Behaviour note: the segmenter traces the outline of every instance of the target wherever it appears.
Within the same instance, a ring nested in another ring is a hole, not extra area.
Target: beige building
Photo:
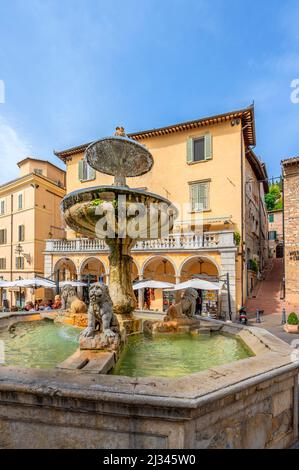
[[[299,218],[299,157],[295,157],[282,161],[282,167],[284,183],[284,199],[283,203],[284,209],[284,225],[285,255],[285,298],[288,303],[294,305],[299,306],[299,230],[298,226]]]
[[[46,161],[29,157],[18,163],[20,174],[19,178],[8,182],[0,186],[0,278],[7,281],[30,278],[44,275],[44,258],[45,240],[52,237],[56,239],[64,236],[64,232],[60,209],[60,203],[65,193],[65,171]],[[11,306],[24,304],[25,300],[32,297],[29,288],[20,294],[19,289],[11,289],[4,292],[4,296],[9,302]],[[42,293],[37,292],[37,296]]]
[[[269,258],[282,258],[283,256],[283,210],[274,210],[272,211],[268,211],[269,236]]]
[[[138,241],[133,250],[134,266],[131,279],[151,279],[178,282],[198,276],[212,280],[229,278],[231,308],[233,312],[244,303],[248,294],[248,284],[255,281],[257,273],[251,269],[250,261],[255,259],[262,268],[267,252],[267,219],[264,201],[264,192],[268,190],[266,169],[251,148],[256,145],[254,111],[253,106],[245,109],[160,128],[128,134],[131,138],[146,146],[154,157],[154,166],[150,172],[137,178],[127,178],[127,185],[136,188],[145,188],[166,197],[181,207],[187,204],[188,210],[180,213],[173,235],[162,240]],[[47,241],[45,256],[45,268],[47,276],[59,274],[61,279],[79,278],[84,280],[109,279],[108,249],[104,241],[82,238],[79,233],[68,231],[66,241],[52,239]],[[91,186],[112,184],[113,177],[96,172],[89,167],[83,158],[87,143],[55,153],[66,165],[67,193]],[[202,292],[204,309],[216,308],[224,312],[228,311],[227,285],[218,298],[213,292]],[[171,299],[167,293],[157,290],[147,293],[151,309],[165,309]],[[201,214],[202,228],[193,218]],[[139,306],[143,306],[144,300],[139,294]],[[189,224],[190,232],[182,231]]]

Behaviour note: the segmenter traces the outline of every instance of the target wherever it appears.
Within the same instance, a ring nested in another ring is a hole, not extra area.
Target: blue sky
[[[15,163],[28,154],[60,164],[53,154],[53,149],[61,149],[93,140],[112,133],[116,125],[124,125],[128,132],[161,126],[248,106],[254,99],[256,108],[257,140],[256,152],[267,164],[269,176],[277,176],[280,172],[280,161],[283,157],[299,154],[299,105],[291,102],[291,82],[299,77],[299,0],[241,0],[112,0],[0,0],[0,78],[5,84],[5,102],[0,105],[0,183],[18,175]]]

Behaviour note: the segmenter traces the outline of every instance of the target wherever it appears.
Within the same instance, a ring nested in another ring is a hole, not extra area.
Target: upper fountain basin
[[[99,140],[89,145],[85,152],[85,157],[89,165],[96,170],[106,174],[112,175],[116,177],[134,177],[142,175],[150,171],[153,165],[153,158],[151,154],[144,145],[142,145],[133,140],[126,137],[116,136],[111,136]]]

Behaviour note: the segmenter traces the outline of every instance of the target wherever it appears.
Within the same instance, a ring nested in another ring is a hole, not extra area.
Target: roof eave
[[[254,106],[252,105],[247,108],[207,117],[201,118],[197,120],[183,122],[164,127],[147,130],[134,133],[129,133],[128,137],[136,140],[140,140],[145,138],[149,138],[157,136],[170,134],[209,125],[213,125],[233,119],[241,119],[243,128],[247,127],[243,130],[244,134],[244,139],[246,147],[256,145],[255,125],[254,114]],[[67,149],[63,151],[54,151],[54,154],[63,161],[75,154],[83,153],[91,142]]]

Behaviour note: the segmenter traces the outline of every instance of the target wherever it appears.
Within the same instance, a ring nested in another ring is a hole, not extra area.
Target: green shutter
[[[191,211],[195,211],[196,210],[197,202],[197,194],[198,194],[197,190],[197,186],[196,184],[192,184],[191,186],[190,184],[190,197],[191,207]]]
[[[89,164],[88,167],[88,179],[91,180],[95,179],[96,177],[96,173],[95,169],[93,169]]]
[[[188,138],[187,141],[187,163],[190,163],[194,161],[193,150],[193,140],[192,138]]]
[[[212,158],[212,138],[211,134],[206,134],[205,137],[205,160],[213,159]]]
[[[83,164],[84,164],[83,160],[80,160],[78,164],[78,177],[81,182],[84,178],[83,169]]]
[[[209,196],[208,192],[209,184],[208,182],[203,182],[198,185],[199,189],[199,203],[200,203],[203,210],[207,210],[209,205]]]

